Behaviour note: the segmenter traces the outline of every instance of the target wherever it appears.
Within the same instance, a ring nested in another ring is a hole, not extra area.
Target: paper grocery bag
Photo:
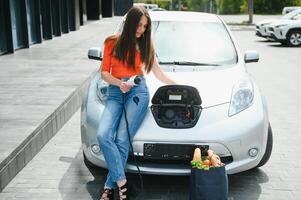
[[[212,167],[208,170],[205,170],[194,168],[191,169],[190,185],[190,200],[227,200],[228,194],[228,180],[225,168],[225,166],[221,166],[223,167]]]

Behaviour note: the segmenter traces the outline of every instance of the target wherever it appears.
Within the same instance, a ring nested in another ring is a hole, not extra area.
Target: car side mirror
[[[89,49],[88,52],[88,58],[91,59],[98,60],[102,61],[102,55],[101,48],[97,47],[93,47]]]
[[[245,63],[258,62],[259,58],[259,55],[257,51],[249,50],[247,51],[246,51],[244,55],[244,59]]]

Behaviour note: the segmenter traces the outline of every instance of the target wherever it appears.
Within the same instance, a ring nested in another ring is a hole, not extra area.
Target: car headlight
[[[248,79],[244,80],[242,80],[233,86],[230,104],[228,114],[228,116],[232,116],[242,111],[251,106],[253,101],[254,95],[254,91],[252,82]]]
[[[281,28],[287,26],[287,24],[281,24],[283,25],[278,25],[274,27],[276,28]]]

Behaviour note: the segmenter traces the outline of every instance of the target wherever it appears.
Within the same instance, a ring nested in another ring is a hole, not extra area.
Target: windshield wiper
[[[210,63],[206,63],[194,62],[184,61],[180,61],[164,62],[160,61],[159,64],[163,64],[178,65],[189,65],[204,66],[220,66],[220,64]]]

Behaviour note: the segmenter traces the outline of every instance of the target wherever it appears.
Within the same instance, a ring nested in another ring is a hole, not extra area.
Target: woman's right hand
[[[125,82],[121,82],[120,86],[119,87],[122,92],[125,93],[129,91],[131,89],[132,85]]]
[[[122,80],[119,79],[112,76],[109,72],[105,71],[102,71],[101,74],[102,79],[108,83],[108,84],[118,86],[123,93],[125,93],[129,91],[131,89],[132,85],[122,81]]]

